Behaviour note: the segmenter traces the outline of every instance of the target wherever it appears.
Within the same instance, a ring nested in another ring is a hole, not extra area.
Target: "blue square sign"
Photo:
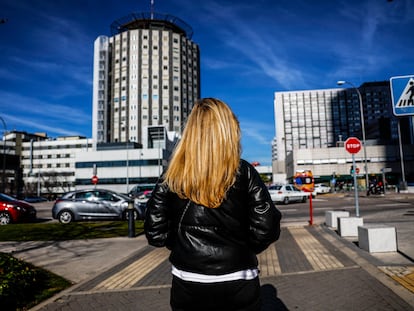
[[[393,112],[395,116],[403,116],[414,115],[414,75],[404,76],[392,77],[390,80],[391,91],[393,108]]]

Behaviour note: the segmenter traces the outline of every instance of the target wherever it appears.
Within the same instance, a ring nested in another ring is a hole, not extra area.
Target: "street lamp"
[[[351,82],[340,80],[341,81],[337,81],[337,85],[341,85],[348,84],[354,89],[355,89],[358,95],[359,100],[360,112],[361,124],[362,134],[364,157],[365,166],[364,168],[365,170],[366,188],[368,191],[369,185],[368,175],[367,158],[366,149],[365,128],[365,123],[364,118],[363,107],[362,96],[358,88],[353,84]]]
[[[2,121],[4,129],[3,136],[3,153],[2,170],[2,191],[4,194],[5,190],[5,177],[6,159],[5,147],[6,145],[6,130],[7,132],[6,124],[3,118],[1,116],[0,119]]]
[[[129,139],[126,144],[126,193],[130,192],[129,191]]]

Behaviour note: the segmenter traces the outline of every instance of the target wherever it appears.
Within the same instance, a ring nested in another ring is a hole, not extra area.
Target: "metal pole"
[[[135,230],[134,207],[134,201],[130,201],[129,203],[128,201],[128,206],[127,210],[128,216],[128,237],[133,238],[131,237],[135,237]]]
[[[357,91],[359,99],[360,112],[361,122],[362,134],[363,142],[364,160],[365,168],[364,166],[365,171],[365,175],[366,189],[368,189],[369,183],[368,173],[367,158],[366,147],[365,128],[365,124],[363,108],[362,96],[359,90],[359,89],[354,86],[353,86],[356,91]]]
[[[4,129],[3,136],[3,152],[2,171],[2,190],[1,192],[5,193],[5,188],[6,172],[5,174],[6,168],[6,151],[5,153],[6,147],[6,130],[7,132],[6,124],[3,118],[1,116],[0,119],[2,121]]]
[[[401,163],[401,170],[402,178],[401,185],[403,189],[401,190],[406,190],[407,189],[406,184],[405,177],[404,162],[403,153],[401,136],[400,123],[400,119],[398,119],[398,129],[399,143],[399,147]],[[401,189],[401,187],[399,188]]]
[[[141,183],[142,175],[142,167],[141,169],[142,163],[142,151],[140,151],[139,154],[139,183]]]
[[[366,148],[365,127],[365,122],[364,118],[363,105],[362,96],[358,88],[352,83],[348,81],[338,81],[337,84],[339,85],[348,84],[352,86],[352,88],[354,88],[358,95],[358,97],[360,109],[361,127],[362,133],[363,149],[364,153],[364,162],[365,178],[365,182],[366,188],[368,191],[369,183],[368,173],[367,158]]]
[[[309,223],[312,227],[313,223],[313,211],[312,196],[312,192],[308,192],[310,193],[309,198],[309,206],[310,218]]]
[[[40,197],[40,191],[41,193],[40,188],[41,190],[40,183],[40,168],[39,168],[37,176],[37,196]]]
[[[353,172],[354,191],[355,193],[355,201],[356,217],[359,217],[359,204],[358,191],[357,186],[356,169],[355,156],[356,155],[352,154]]]
[[[129,142],[127,142],[126,159],[126,193],[130,192],[129,191]]]

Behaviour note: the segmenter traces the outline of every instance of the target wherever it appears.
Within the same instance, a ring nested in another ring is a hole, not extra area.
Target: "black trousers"
[[[261,306],[260,295],[260,283],[258,277],[252,280],[241,280],[213,283],[201,283],[185,281],[173,276],[171,291],[170,302],[173,311],[201,311],[205,310],[212,311],[259,311]]]

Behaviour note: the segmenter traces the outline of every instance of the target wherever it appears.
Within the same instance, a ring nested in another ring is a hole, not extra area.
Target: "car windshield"
[[[3,201],[7,202],[16,201],[16,199],[12,197],[5,194],[0,194],[0,200]]]
[[[273,185],[268,188],[271,190],[280,190],[282,187],[282,185]]]
[[[122,193],[117,193],[117,196],[121,197],[122,199],[127,201],[131,200],[129,196]]]

